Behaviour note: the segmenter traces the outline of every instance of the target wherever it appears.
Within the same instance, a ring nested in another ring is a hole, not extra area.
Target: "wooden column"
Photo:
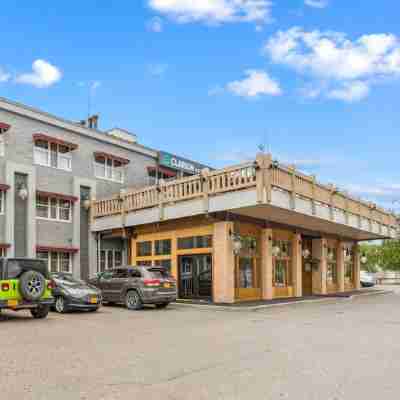
[[[353,271],[354,277],[354,289],[359,290],[361,286],[360,283],[360,271],[361,263],[360,259],[361,259],[360,249],[358,243],[354,245],[354,262]]]
[[[327,250],[326,248],[327,244],[326,239],[313,239],[313,245],[312,243],[313,251],[313,258],[319,260],[318,270],[314,266],[313,269],[312,276],[313,282],[313,294],[327,294],[327,260],[326,256]]]
[[[263,229],[261,235],[261,269],[262,299],[267,300],[271,300],[273,297],[273,275],[272,252],[272,229]]]
[[[214,254],[213,277],[213,301],[217,303],[233,303],[235,300],[235,257],[233,251],[233,246],[230,234],[234,228],[232,222],[223,221],[214,223],[214,234],[213,238]]]
[[[293,279],[294,297],[302,297],[302,255],[301,234],[293,234],[292,244],[293,258],[292,257],[293,263],[292,267],[293,269]]]
[[[338,292],[343,292],[345,291],[344,280],[345,272],[344,251],[344,242],[340,241],[338,241],[337,254],[337,288]]]

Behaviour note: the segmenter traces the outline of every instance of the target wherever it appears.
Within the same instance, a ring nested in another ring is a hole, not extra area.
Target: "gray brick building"
[[[70,271],[77,277],[87,278],[97,271],[125,263],[128,259],[126,237],[114,236],[113,232],[104,232],[101,237],[90,232],[90,213],[88,200],[105,197],[119,193],[126,188],[140,188],[159,178],[171,178],[194,172],[203,166],[184,159],[162,153],[139,144],[135,135],[120,129],[103,132],[97,129],[97,117],[84,122],[75,123],[5,99],[0,98],[0,254],[9,257],[38,257],[46,259],[53,271],[59,270]],[[161,165],[166,160],[172,165]]]

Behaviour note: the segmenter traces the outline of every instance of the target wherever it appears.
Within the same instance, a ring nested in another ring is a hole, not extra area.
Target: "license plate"
[[[97,304],[97,297],[91,297],[90,302],[92,304]]]
[[[169,283],[164,283],[164,288],[170,288],[171,286],[171,284]]]
[[[18,300],[8,300],[7,305],[10,307],[14,307],[18,306]]]

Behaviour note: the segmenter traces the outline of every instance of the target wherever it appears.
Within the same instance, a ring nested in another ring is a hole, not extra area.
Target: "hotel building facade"
[[[335,293],[358,289],[361,257],[358,244],[362,241],[397,237],[397,222],[395,216],[371,203],[353,198],[332,185],[323,185],[315,178],[273,161],[269,154],[258,154],[252,162],[217,170],[213,170],[190,160],[140,145],[135,135],[117,128],[104,132],[97,129],[97,116],[77,124],[5,99],[0,99],[0,255],[11,257],[36,257],[46,260],[51,271],[68,271],[81,278],[85,279],[107,269],[125,265],[160,265],[170,270],[177,280],[180,298],[201,299],[221,303]]]

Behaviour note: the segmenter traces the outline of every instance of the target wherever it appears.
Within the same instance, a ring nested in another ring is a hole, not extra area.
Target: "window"
[[[70,171],[72,170],[72,158],[71,149],[67,146],[60,144],[50,142],[42,139],[35,140],[34,151],[34,162],[39,165]]]
[[[42,260],[46,262],[50,271],[53,273],[62,272],[72,272],[72,255],[67,252],[37,252],[37,258]]]
[[[155,255],[170,255],[171,253],[171,241],[170,239],[167,239],[163,240],[156,240],[155,243]]]
[[[291,273],[292,269],[291,248],[291,243],[288,241],[278,240],[273,242],[273,248],[276,249],[273,258],[273,271],[274,287],[286,287],[292,285],[292,278]]]
[[[135,264],[137,264],[137,266],[152,266],[152,261],[139,261]]]
[[[337,249],[332,247],[328,247],[327,256],[327,279],[328,281],[333,283],[337,282]]]
[[[151,256],[152,254],[152,243],[151,241],[147,241],[145,242],[138,242],[137,245],[137,256],[140,257]]]
[[[5,191],[1,190],[0,191],[0,214],[4,214],[5,208]]]
[[[122,251],[118,249],[112,250],[114,249],[110,249],[108,250],[101,250],[100,255],[100,272],[122,266]]]
[[[178,240],[178,249],[184,249],[203,248],[208,248],[212,247],[212,237],[211,235],[207,235],[205,236],[188,237],[180,238]]]
[[[124,170],[123,165],[121,161],[110,158],[103,156],[96,156],[95,163],[95,176],[98,178],[110,180],[121,183],[125,182],[124,181]]]
[[[58,199],[40,195],[37,195],[36,202],[36,206],[37,218],[47,219],[52,220],[60,221],[71,222],[71,212],[72,208],[70,200]]]
[[[239,257],[239,287],[242,288],[251,288],[255,287],[254,282],[255,275],[254,272],[253,263],[254,261],[252,257]]]
[[[354,255],[352,250],[350,249],[346,249],[345,256],[345,280],[349,282],[353,280],[353,275],[354,259]]]

